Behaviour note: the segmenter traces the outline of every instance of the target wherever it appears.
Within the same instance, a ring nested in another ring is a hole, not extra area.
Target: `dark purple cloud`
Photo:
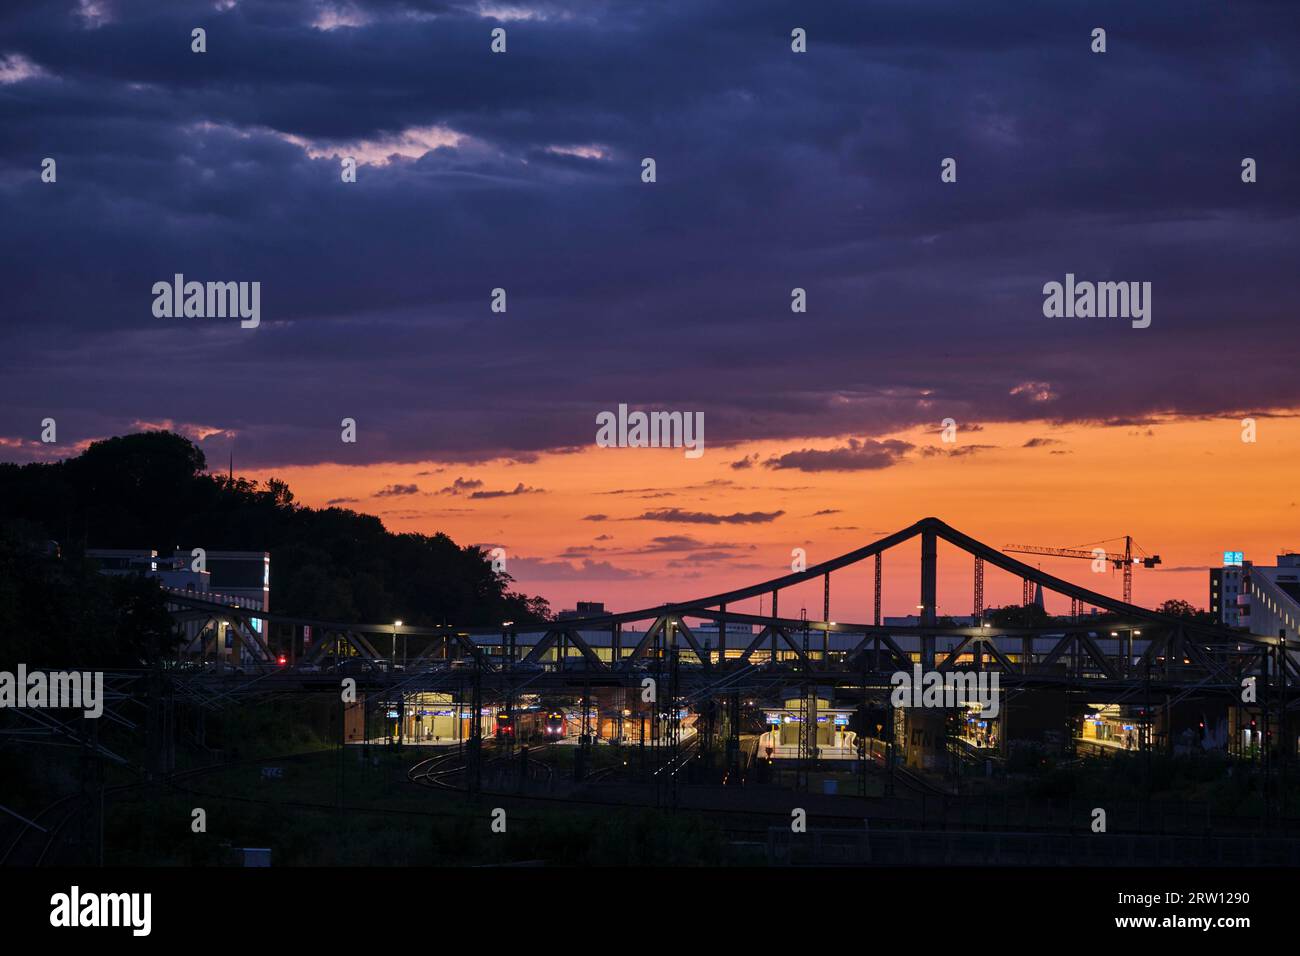
[[[522,483],[518,483],[512,490],[484,490],[472,492],[469,496],[471,500],[482,500],[516,496],[520,495],[544,493],[543,489],[527,487]]]
[[[705,512],[686,511],[675,508],[645,512],[636,519],[681,523],[708,524],[751,524],[768,523],[783,515],[785,511],[720,514]]]
[[[728,542],[703,542],[689,535],[663,535],[650,538],[650,543],[627,553],[640,554],[649,554],[706,550],[715,553],[728,553],[744,549],[752,550],[754,545],[744,545]]]
[[[438,494],[458,496],[468,491],[472,491],[483,488],[484,482],[479,479],[465,479],[458,476],[452,484],[441,489]]]
[[[776,469],[794,469],[806,472],[877,470],[887,468],[901,460],[906,453],[914,448],[913,443],[897,440],[876,441],[872,439],[849,439],[846,446],[824,450],[816,449],[806,449],[775,456],[764,462],[765,467]]]
[[[417,484],[391,484],[375,492],[373,497],[392,497],[407,496],[416,494],[420,491]]]
[[[606,561],[596,561],[586,557],[576,565],[564,560],[557,561],[542,558],[516,557],[510,560],[510,574],[519,581],[608,581],[633,579],[642,576],[640,572],[618,567]]]
[[[868,436],[944,419],[1095,421],[1277,409],[1300,405],[1293,353],[1300,179],[1288,173],[1300,148],[1300,11],[1263,0],[1191,7],[1180,0],[1073,5],[937,0],[922,12],[909,0],[791,6],[787,3],[520,2],[533,19],[488,19],[468,4],[419,0],[134,3],[97,0],[86,17],[74,3],[15,0],[0,7],[0,203],[8,229],[0,229],[0,437],[32,439],[48,415],[67,445],[166,417],[199,435],[215,461],[233,449],[238,464],[515,459],[593,444],[596,413],[625,402],[705,412],[708,448],[744,440]],[[1043,318],[1041,287],[1070,273],[1086,279],[1151,281],[1154,321],[1145,331],[1121,321]],[[261,325],[152,317],[150,286],[173,277],[261,282]],[[409,156],[361,167],[355,185],[340,182],[338,154]],[[1090,54],[1087,35],[1096,24],[1108,28],[1110,53]],[[488,32],[506,26],[510,53],[489,54]],[[789,52],[791,26],[808,30],[809,53]],[[939,160],[957,158],[958,183],[939,183]],[[641,157],[657,159],[658,183],[639,183]],[[58,183],[39,182],[40,159],[58,159]],[[808,313],[789,312],[792,287],[808,290]],[[206,28],[208,53],[190,53],[190,29]],[[1243,156],[1259,161],[1259,182],[1240,182]],[[491,289],[507,289],[508,311],[489,311]],[[357,420],[357,443],[339,441],[342,418]],[[0,456],[31,457],[31,445],[3,445]]]
[[[984,444],[967,444],[961,445],[926,446],[920,449],[920,454],[926,457],[970,457],[985,451],[996,449],[999,446]]]

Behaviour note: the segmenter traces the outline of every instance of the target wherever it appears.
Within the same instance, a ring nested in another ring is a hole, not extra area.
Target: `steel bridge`
[[[1185,689],[1239,691],[1244,677],[1256,677],[1288,687],[1300,673],[1286,634],[1268,638],[1170,616],[1092,591],[1023,563],[933,518],[925,518],[895,533],[807,569],[723,593],[635,610],[543,623],[471,627],[349,623],[305,618],[223,604],[171,590],[167,600],[178,621],[201,619],[210,626],[223,621],[248,660],[272,665],[272,652],[253,623],[312,628],[313,648],[293,669],[310,671],[326,658],[357,658],[405,683],[421,670],[436,676],[440,668],[472,668],[488,680],[526,672],[539,687],[627,683],[668,654],[680,655],[688,683],[734,685],[742,672],[758,679],[783,670],[817,682],[883,685],[890,674],[918,663],[926,670],[969,668],[1000,671],[1002,684],[1059,683],[1125,692],[1138,682]],[[1070,598],[1077,613],[1032,627],[995,627],[982,619],[983,578],[988,564],[1043,590]],[[918,625],[881,625],[881,570],[885,552],[920,537]],[[938,544],[942,539],[974,562],[974,626],[944,626],[936,613]],[[874,566],[874,614],[871,622],[840,621],[831,616],[832,576],[870,561]],[[780,615],[782,591],[820,578],[825,599],[820,620]],[[727,648],[728,624],[749,626],[752,636],[744,647]],[[393,672],[393,657],[378,650],[387,643],[394,652],[399,638],[412,652],[399,672]],[[770,614],[746,613],[729,608],[758,597],[770,597]],[[718,645],[702,644],[691,621],[716,622]],[[215,628],[207,626],[197,649],[200,661],[214,645]],[[608,634],[608,660],[603,659],[589,638],[594,631]],[[1085,603],[1108,612],[1103,619],[1080,617],[1076,609]],[[624,628],[638,623],[647,627],[625,646]]]

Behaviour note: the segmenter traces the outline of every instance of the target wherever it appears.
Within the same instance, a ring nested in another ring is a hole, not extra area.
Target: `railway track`
[[[901,766],[895,766],[894,771],[896,779],[915,792],[926,796],[953,796],[950,792],[932,783],[913,771]]]
[[[452,783],[450,779],[462,773],[468,768],[460,747],[449,747],[448,751],[420,761],[411,767],[407,773],[408,780],[419,785],[438,789],[465,792],[466,787]],[[546,743],[535,747],[530,747],[530,769],[543,768],[548,780],[554,778],[554,768],[544,761],[531,759],[538,754],[544,753],[554,747],[555,743]],[[517,759],[517,752],[513,757],[494,753],[496,747],[493,742],[484,741],[485,765]]]
[[[660,779],[678,776],[696,755],[700,747],[700,739],[698,735],[694,735],[685,742],[679,745],[678,754],[669,757],[667,761],[652,773],[654,777]]]

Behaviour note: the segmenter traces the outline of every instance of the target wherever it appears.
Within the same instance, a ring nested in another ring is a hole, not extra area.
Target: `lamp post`
[[[405,719],[405,704],[404,695],[399,689],[398,700],[398,728],[397,741],[400,748],[403,740]],[[393,624],[392,653],[392,664],[395,669],[396,662],[396,639],[398,631],[401,627],[403,622],[397,618]]]

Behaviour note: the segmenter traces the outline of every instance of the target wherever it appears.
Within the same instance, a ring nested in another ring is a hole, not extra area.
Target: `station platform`
[[[771,731],[760,735],[755,756],[776,760],[797,759],[799,755],[798,745],[776,743],[776,737]],[[855,760],[859,757],[854,733],[839,735],[842,742],[838,744],[817,744],[817,760]],[[771,750],[770,758],[768,754],[769,746]]]

